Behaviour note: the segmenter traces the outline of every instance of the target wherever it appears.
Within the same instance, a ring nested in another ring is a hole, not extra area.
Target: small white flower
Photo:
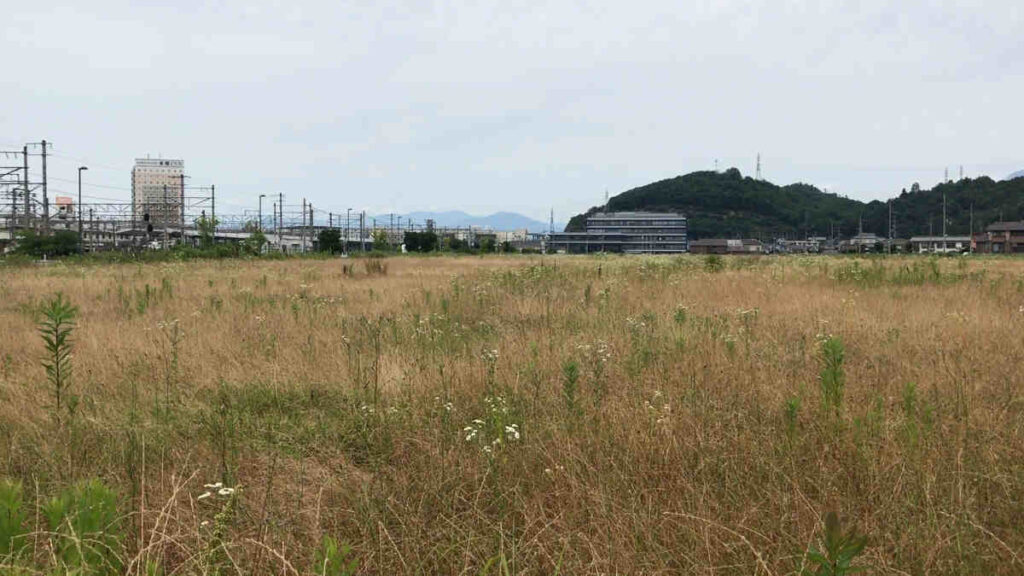
[[[204,492],[204,493],[198,496],[197,499],[197,500],[201,500],[209,497],[213,494],[210,492]]]
[[[205,484],[204,486],[205,488],[214,489],[220,489],[224,485],[220,482],[216,482],[218,483],[210,484]]]
[[[234,493],[235,489],[234,488],[224,487],[219,490],[218,493],[221,496],[228,496]]]

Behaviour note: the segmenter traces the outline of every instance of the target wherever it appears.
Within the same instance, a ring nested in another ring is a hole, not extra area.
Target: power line
[[[100,188],[130,192],[132,188],[128,187],[109,185],[83,182],[83,187],[89,187]],[[62,178],[53,176],[49,176],[50,180],[56,180],[71,183],[77,183],[77,180]]]

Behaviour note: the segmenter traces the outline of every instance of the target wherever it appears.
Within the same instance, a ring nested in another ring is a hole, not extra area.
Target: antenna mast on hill
[[[945,168],[944,177],[944,182],[949,182],[948,169],[948,167]]]
[[[964,174],[963,165],[960,165],[959,168],[959,180],[963,180],[964,176]]]
[[[607,188],[605,192],[604,212],[607,214],[609,209],[609,194]]]
[[[761,160],[761,156],[759,152],[757,155],[756,174],[755,180],[762,180]]]
[[[549,229],[549,234],[554,232],[553,227],[554,229],[553,222],[553,207],[550,212]]]

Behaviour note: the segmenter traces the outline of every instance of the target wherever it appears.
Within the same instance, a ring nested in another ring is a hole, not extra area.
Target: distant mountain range
[[[1024,177],[1024,170],[1020,170],[1013,173],[1007,176],[1005,180],[1012,180],[1018,178]]]
[[[424,225],[428,219],[434,220],[436,226],[443,227],[470,227],[475,226],[505,231],[526,229],[532,232],[548,232],[549,223],[539,221],[517,213],[509,212],[498,212],[484,216],[473,215],[457,210],[440,212],[418,211],[400,215],[403,223],[412,220],[415,225]],[[376,215],[378,224],[390,221],[390,215]],[[555,222],[555,230],[561,230],[566,224]],[[395,215],[396,223],[399,215]]]
[[[611,197],[607,209],[613,211],[635,211],[681,212],[687,216],[689,235],[694,238],[800,238],[813,235],[828,236],[830,232],[848,236],[860,230],[888,236],[890,204],[883,201],[862,202],[822,191],[812,185],[799,183],[781,186],[765,181],[742,176],[738,169],[732,168],[723,172],[701,171],[645,185]],[[948,234],[968,234],[972,224],[977,232],[996,220],[1024,220],[1024,177],[1000,181],[984,176],[942,183],[927,191],[915,184],[891,200],[892,221],[897,238],[941,233],[945,200]],[[603,206],[593,208],[571,219],[567,226],[568,231],[583,230],[588,215],[604,210]]]

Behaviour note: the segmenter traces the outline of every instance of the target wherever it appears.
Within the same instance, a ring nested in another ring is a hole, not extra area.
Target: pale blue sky
[[[944,168],[1000,177],[1023,167],[1024,11],[1019,2],[782,2],[752,1],[522,2],[511,0],[464,2],[173,2],[93,0],[86,2],[26,2],[6,7],[1,25],[5,72],[0,79],[0,149],[45,138],[54,142],[53,188],[71,190],[78,161],[89,163],[87,195],[127,198],[132,159],[149,154],[184,158],[194,183],[216,183],[223,212],[255,207],[257,194],[283,192],[295,203],[304,196],[323,209],[366,209],[371,212],[459,209],[474,213],[514,210],[545,221],[551,207],[560,221],[624,189],[695,170],[734,166],[750,174],[760,151],[765,177],[780,184],[803,180],[858,199],[883,198],[916,181],[929,187],[941,179]]]

